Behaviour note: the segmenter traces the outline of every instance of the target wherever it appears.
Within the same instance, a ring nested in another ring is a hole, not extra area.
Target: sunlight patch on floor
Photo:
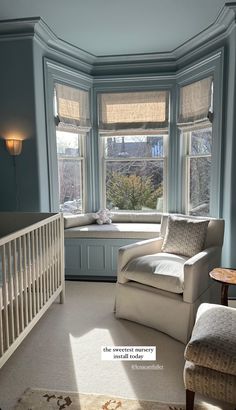
[[[83,385],[83,392],[90,392],[91,386],[100,386],[97,393],[106,393],[106,385],[110,384],[112,379],[115,387],[119,384],[120,377],[122,380],[122,384],[126,385],[128,390],[133,393],[133,398],[136,398],[135,390],[132,388],[132,384],[127,374],[122,361],[107,361],[101,360],[101,352],[102,346],[113,346],[114,342],[110,333],[107,329],[94,328],[89,332],[79,337],[74,337],[73,335],[69,335],[74,368],[75,378],[78,391],[81,391],[81,382]],[[101,383],[104,387],[104,391],[101,391]],[[84,391],[86,385],[88,390]],[[91,392],[95,393],[93,388]]]

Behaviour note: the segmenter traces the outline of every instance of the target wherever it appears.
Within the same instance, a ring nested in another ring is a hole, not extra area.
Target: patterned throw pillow
[[[192,257],[203,249],[206,237],[207,229],[209,221],[207,220],[197,220],[191,219],[172,216],[169,216],[168,219],[167,227],[161,251],[176,254]]]

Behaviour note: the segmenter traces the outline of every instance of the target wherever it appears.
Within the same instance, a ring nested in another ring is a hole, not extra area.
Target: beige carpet
[[[77,393],[46,390],[34,389],[28,389],[19,401],[14,410],[71,410],[152,410],[184,410],[185,406],[184,405],[161,403],[154,401],[135,400],[114,396],[98,395]],[[207,405],[196,405],[194,410],[213,410],[215,406]]]
[[[185,393],[183,379],[184,355],[184,345],[164,334],[155,330],[124,320],[116,320],[113,313],[115,290],[115,284],[103,283],[67,282],[66,287],[66,301],[64,305],[55,302],[0,371],[0,409],[5,410],[12,410],[17,402],[27,388],[35,388],[59,391],[71,391],[107,395],[113,397],[126,397],[137,400],[148,400],[167,403],[185,403]],[[156,346],[157,357],[155,362],[141,362],[101,361],[101,349],[103,345],[112,346]],[[217,405],[217,410],[232,410],[235,406],[227,406],[223,403],[214,403],[210,400],[197,395],[196,400],[200,403],[209,403]],[[136,368],[140,365],[154,365],[154,368]]]

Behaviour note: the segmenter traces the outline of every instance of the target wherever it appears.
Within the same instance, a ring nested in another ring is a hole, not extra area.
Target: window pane
[[[76,157],[77,155],[77,157],[81,155],[80,143],[80,139],[81,137],[77,134],[69,132],[64,132],[57,130],[56,132],[57,148],[57,152],[58,156],[65,156],[72,157],[70,156]]]
[[[163,136],[123,136],[117,137],[106,138],[105,149],[106,157],[110,158],[114,158],[143,157],[149,158],[158,157],[163,157]]]
[[[210,191],[210,180],[211,158],[209,157],[203,157],[199,158],[190,158],[190,206],[189,213],[192,215],[209,215]]]
[[[73,213],[82,212],[82,183],[83,179],[82,170],[82,160],[79,156],[81,155],[81,146],[80,148],[81,137],[77,134],[58,131],[56,132],[57,138],[57,148],[58,166],[59,184],[59,188],[60,210],[66,212],[71,212]]]
[[[212,146],[212,128],[209,128],[200,130],[193,131],[191,132],[190,143],[190,155],[192,155],[211,154]]]
[[[111,209],[130,210],[147,210],[158,209],[158,211],[163,211],[163,174],[164,160],[152,161],[139,160],[141,161],[106,161],[106,206]]]

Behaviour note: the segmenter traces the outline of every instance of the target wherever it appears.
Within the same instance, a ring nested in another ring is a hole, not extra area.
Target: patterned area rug
[[[17,410],[185,410],[185,406],[176,404],[168,404],[150,401],[135,400],[118,397],[114,397],[103,395],[98,395],[56,391],[33,389],[27,389],[26,391],[18,402],[14,409]],[[214,406],[196,405],[194,410],[212,410],[217,408]]]

